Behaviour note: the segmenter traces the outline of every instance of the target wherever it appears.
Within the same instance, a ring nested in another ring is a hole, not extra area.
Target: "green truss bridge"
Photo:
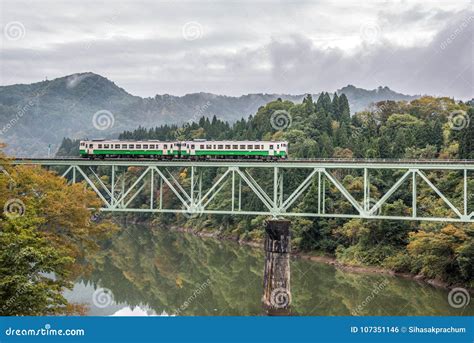
[[[73,158],[36,159],[32,158],[20,158],[12,160],[13,165],[38,165],[56,172],[72,183],[81,182],[94,190],[103,202],[102,212],[116,212],[181,213],[190,217],[205,214],[248,215],[262,215],[274,218],[291,217],[325,217],[474,223],[474,161],[452,160],[344,160],[330,159],[265,162],[242,160],[181,161],[161,161],[141,159],[114,159],[92,160]],[[311,196],[313,206],[304,210],[299,205],[306,196]],[[393,214],[392,204],[396,201],[402,204],[403,210]],[[336,204],[346,204],[337,208]]]

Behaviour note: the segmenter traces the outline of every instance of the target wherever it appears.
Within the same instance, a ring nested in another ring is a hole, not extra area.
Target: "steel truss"
[[[381,164],[349,162],[345,163],[317,162],[298,163],[280,162],[265,163],[224,161],[220,162],[195,162],[177,161],[170,162],[148,161],[90,161],[45,159],[40,160],[15,160],[14,164],[41,165],[46,167],[63,168],[61,175],[72,182],[85,182],[100,198],[104,205],[100,211],[116,212],[182,213],[195,217],[202,214],[259,215],[278,217],[319,217],[454,222],[474,223],[474,209],[470,208],[474,195],[474,191],[467,186],[474,181],[474,164],[416,163],[385,163]],[[439,189],[427,173],[450,171],[459,173],[459,181],[462,185],[462,197],[457,194],[447,194]],[[430,192],[441,199],[449,213],[439,216],[424,213],[420,215],[419,200],[420,196],[419,191],[420,187],[429,188]],[[410,185],[411,202],[409,208],[404,214],[393,215],[383,214],[382,207],[407,184]],[[393,185],[376,199],[371,198],[371,173],[383,170],[401,173]],[[354,195],[336,175],[345,171],[359,173],[363,184],[363,198]],[[297,206],[310,187],[317,190],[317,202],[311,212],[301,212]],[[330,196],[330,190],[339,194],[351,207],[349,213],[342,213],[338,210],[331,209],[326,203]],[[228,208],[217,209],[212,200],[226,187],[230,189],[230,201]],[[243,200],[250,191],[260,202],[262,210],[245,210]],[[305,177],[291,190],[284,183],[297,170],[305,170]],[[212,186],[203,189],[204,171],[212,169],[217,176],[212,181]],[[164,194],[173,195],[178,206],[173,208],[167,207],[163,198]],[[253,170],[263,171],[266,180],[258,181],[252,173]],[[451,199],[458,195],[458,204]],[[129,168],[135,168],[134,172],[130,173]],[[185,172],[185,177],[179,175]],[[147,195],[144,201],[143,193]]]

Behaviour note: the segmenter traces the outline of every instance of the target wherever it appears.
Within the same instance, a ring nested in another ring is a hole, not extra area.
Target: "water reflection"
[[[65,293],[70,301],[87,304],[91,315],[263,315],[261,303],[263,266],[263,253],[258,250],[228,242],[200,238],[187,234],[171,232],[165,229],[154,230],[144,227],[129,227],[122,232],[118,233],[102,251],[93,258],[93,271],[77,282],[73,291]],[[474,315],[473,303],[463,309],[452,309],[447,302],[447,291],[410,280],[383,275],[349,273],[324,264],[294,258],[291,263],[293,312],[302,315]],[[99,287],[110,289],[113,293],[113,300],[105,307],[96,306],[92,300],[94,291]]]

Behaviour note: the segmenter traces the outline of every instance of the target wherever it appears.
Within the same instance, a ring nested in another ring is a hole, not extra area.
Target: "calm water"
[[[73,290],[66,293],[67,300],[88,305],[88,315],[259,315],[263,313],[261,303],[263,264],[263,253],[257,249],[241,246],[235,243],[200,238],[187,234],[171,232],[164,229],[153,232],[145,227],[130,227],[115,235],[108,246],[93,258],[93,267],[91,273],[78,280]],[[462,309],[452,308],[448,303],[448,292],[415,281],[382,275],[371,274],[349,273],[321,263],[295,259],[292,263],[292,296],[293,312],[302,315],[349,315],[355,311],[361,315],[474,315],[473,300],[469,306]]]

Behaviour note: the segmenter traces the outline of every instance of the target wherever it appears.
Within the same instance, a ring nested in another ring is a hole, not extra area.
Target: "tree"
[[[315,106],[311,94],[308,94],[303,100],[303,104],[305,105],[306,113],[310,114],[311,113],[314,111]]]
[[[316,103],[316,111],[324,112],[328,115],[332,115],[333,110],[332,105],[331,99],[328,93],[324,92],[322,92],[318,98],[317,102]]]
[[[339,102],[339,98],[336,92],[335,92],[333,96],[332,103],[333,112],[334,116],[334,119],[338,121],[341,121],[341,115],[342,115],[340,106]]]
[[[341,95],[338,100],[339,105],[339,109],[338,111],[342,122],[349,123],[351,118],[350,113],[350,109],[348,100],[345,94],[341,94]]]
[[[412,267],[414,271],[430,278],[449,279],[452,281],[470,281],[472,286],[474,274],[472,266],[474,245],[474,238],[470,236],[462,229],[453,225],[449,224],[437,232],[421,230],[417,232],[410,233],[410,242],[407,247],[407,249],[413,262]],[[469,260],[470,267],[465,263]],[[462,265],[463,271],[459,270]],[[461,256],[464,260],[460,261]]]
[[[467,112],[467,117],[469,120],[466,119],[466,123],[468,123],[467,127],[463,128],[460,133],[459,152],[459,157],[463,159],[474,159],[474,108],[470,107]]]
[[[115,230],[115,226],[108,222],[97,223],[91,220],[91,212],[88,208],[97,208],[101,206],[101,202],[93,191],[87,190],[83,184],[68,185],[65,179],[38,167],[10,166],[4,156],[0,154],[0,166],[6,173],[0,173],[0,203],[5,210],[0,215],[0,315],[42,315],[67,313],[69,309],[63,294],[64,289],[72,286],[71,281],[84,271],[88,253],[97,249],[99,241]]]

